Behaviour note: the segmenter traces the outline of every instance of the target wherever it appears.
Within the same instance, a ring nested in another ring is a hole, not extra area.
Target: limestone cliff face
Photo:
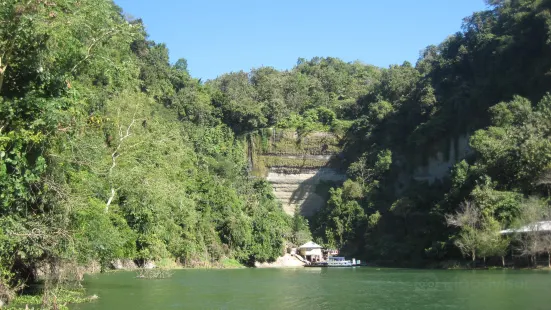
[[[333,134],[325,132],[315,132],[301,137],[295,131],[267,129],[250,139],[249,149],[251,161],[252,173],[258,177],[262,177],[272,184],[276,198],[280,201],[286,213],[293,216],[297,212],[306,217],[313,216],[325,203],[328,197],[329,188],[341,185],[347,177],[340,169],[339,156],[340,151],[338,138]]]
[[[315,132],[301,137],[295,131],[285,130],[266,129],[251,137],[249,144],[249,154],[251,167],[253,175],[264,178],[273,186],[275,196],[281,203],[283,208],[287,214],[292,215],[298,212],[303,216],[310,217],[316,214],[327,201],[329,189],[341,185],[346,179],[346,175],[342,170],[338,137],[329,132]],[[450,170],[456,163],[465,158],[472,152],[469,146],[469,136],[463,135],[451,140],[447,149],[428,156],[424,164],[419,165],[412,171],[402,171],[399,175],[396,185],[396,189],[399,193],[413,181],[433,183],[438,180],[442,180],[450,174]]]
[[[300,212],[301,215],[308,217],[313,216],[325,204],[329,188],[344,182],[346,176],[340,172],[333,168],[324,167],[316,168],[305,168],[271,167],[268,173],[267,180],[272,184],[276,198],[281,201],[284,211],[288,214],[292,215],[296,212]]]
[[[468,157],[473,152],[469,145],[469,135],[464,134],[449,140],[447,142],[448,147],[429,155],[425,158],[425,162],[414,167],[413,171],[401,171],[395,186],[395,190],[399,193],[403,191],[409,185],[414,181],[421,182],[427,182],[428,184],[432,184],[437,181],[441,181],[450,176],[451,170],[455,164]]]
[[[441,180],[450,175],[450,172],[454,165],[465,158],[473,152],[469,145],[469,136],[465,135],[462,135],[450,141],[448,150],[438,152],[434,155],[429,157],[426,164],[421,166],[417,167],[414,173],[414,179],[418,181],[427,181],[430,185],[437,180]]]

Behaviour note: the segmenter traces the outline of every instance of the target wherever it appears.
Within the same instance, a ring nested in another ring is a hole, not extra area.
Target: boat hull
[[[311,264],[306,265],[303,267],[318,267],[337,268],[346,268],[355,267],[359,267],[362,265],[358,264],[342,265],[329,265],[326,263],[313,263]]]

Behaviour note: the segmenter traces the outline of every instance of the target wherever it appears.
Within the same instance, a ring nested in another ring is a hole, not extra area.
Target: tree
[[[208,84],[220,91],[213,93],[213,104],[222,111],[223,117],[223,121],[239,133],[247,132],[259,128],[264,127],[267,123],[267,119],[263,112],[264,104],[256,102],[257,95],[257,91],[252,84],[247,73],[242,71],[234,73],[225,74]]]
[[[540,239],[538,243],[541,245],[542,251],[543,253],[547,254],[548,262],[548,267],[551,268],[551,236],[549,233],[545,232],[545,233],[540,234]]]
[[[348,170],[348,174],[359,182],[364,185],[369,184],[373,182],[380,177],[389,169],[392,162],[392,154],[390,150],[383,150],[376,153],[365,153],[361,156],[357,162],[351,164]]]
[[[487,257],[496,256],[501,257],[502,262],[502,266],[505,267],[505,256],[509,247],[510,243],[510,239],[500,233],[501,229],[499,222],[493,219],[489,219],[484,225],[480,234],[479,255],[483,257],[485,263]]]
[[[548,255],[548,260],[551,260],[549,238],[547,232],[543,232],[541,222],[551,218],[551,212],[548,205],[543,201],[535,197],[531,197],[523,202],[522,209],[519,219],[518,225],[526,228],[526,231],[520,232],[516,235],[519,245],[518,249],[522,255],[529,257],[533,266],[536,267],[536,259],[538,254],[545,253]]]
[[[471,256],[473,267],[476,266],[476,262],[477,252],[480,248],[483,240],[481,233],[481,211],[475,204],[469,201],[466,201],[460,205],[460,209],[454,214],[450,214],[446,215],[446,221],[449,226],[459,227],[460,231],[454,243],[465,256]]]
[[[511,240],[501,234],[502,227],[504,223],[508,223],[519,214],[516,213],[517,201],[507,201],[507,193],[501,193],[487,188],[483,189],[477,187],[471,194],[471,200],[465,202],[460,205],[460,209],[454,214],[450,214],[446,215],[446,221],[449,226],[460,227],[460,232],[456,239],[455,243],[464,255],[470,255],[474,264],[477,256],[483,258],[485,263],[487,257],[498,256],[502,258],[502,265],[506,265],[504,257],[508,249]],[[508,210],[511,204],[514,211]],[[511,198],[515,198],[514,194]]]
[[[188,63],[186,59],[185,58],[181,58],[177,60],[173,67],[177,70],[183,72],[188,73],[189,75],[188,67]]]
[[[359,228],[366,219],[365,213],[356,200],[345,197],[341,188],[335,189],[330,189],[330,198],[326,206],[322,209],[318,215],[318,227],[325,235],[323,236],[328,246],[341,249],[346,247],[348,244],[356,235]]]
[[[299,212],[295,212],[295,213],[292,219],[292,236],[290,240],[295,246],[299,246],[313,239],[309,227],[308,220],[301,216]]]

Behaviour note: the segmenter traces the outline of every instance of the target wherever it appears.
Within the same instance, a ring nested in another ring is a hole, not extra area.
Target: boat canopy
[[[345,257],[329,257],[328,260],[339,261],[345,261]]]

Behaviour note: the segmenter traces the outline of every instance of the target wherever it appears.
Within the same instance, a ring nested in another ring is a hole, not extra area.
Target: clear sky
[[[182,57],[187,59],[190,73],[196,78],[210,79],[227,72],[243,70],[264,66],[272,66],[278,69],[291,69],[299,57],[330,56],[349,61],[359,60],[367,63],[385,67],[407,60],[415,64],[422,49],[431,44],[438,44],[448,36],[460,30],[463,18],[486,8],[484,0],[292,0],[114,0],[128,14],[143,19],[152,40],[167,43],[172,63]]]

